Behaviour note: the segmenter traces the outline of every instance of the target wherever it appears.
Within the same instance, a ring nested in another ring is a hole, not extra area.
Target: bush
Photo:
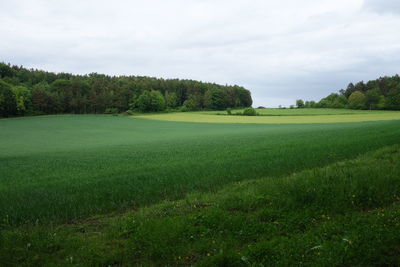
[[[163,111],[166,113],[170,113],[179,112],[180,110],[181,109],[173,108],[167,108],[167,109]]]
[[[181,106],[179,109],[180,112],[187,112],[190,110],[186,107],[188,106]]]
[[[227,108],[226,112],[227,112],[228,115],[232,115],[232,111],[231,108]]]
[[[107,114],[118,114],[118,112],[119,112],[117,108],[107,108],[104,113]]]
[[[246,116],[256,116],[257,114],[256,110],[254,108],[248,107],[250,108],[246,108],[243,112],[243,115]]]

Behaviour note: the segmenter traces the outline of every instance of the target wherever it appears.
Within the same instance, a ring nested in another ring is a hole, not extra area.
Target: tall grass
[[[234,266],[362,266],[370,265],[397,266],[400,262],[399,249],[400,235],[400,146],[396,145],[352,159],[282,177],[266,177],[232,184],[215,193],[193,193],[178,201],[168,201],[113,217],[97,217],[75,224],[56,227],[36,225],[30,228],[8,228],[0,234],[0,261],[7,264],[46,265],[126,265],[157,266],[161,265]]]

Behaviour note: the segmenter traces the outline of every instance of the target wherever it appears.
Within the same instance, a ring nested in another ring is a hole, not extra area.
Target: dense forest
[[[382,77],[378,79],[369,81],[365,83],[362,81],[355,84],[351,83],[348,85],[346,89],[342,89],[337,93],[333,93],[317,102],[313,101],[309,101],[297,100],[296,105],[300,108],[304,107],[313,108],[341,108],[386,110],[400,110],[400,75],[396,75],[392,77]]]
[[[10,64],[0,63],[0,117],[14,116],[69,113],[114,113],[135,110],[143,112],[170,110],[179,110],[183,111],[208,109],[213,110],[219,110],[230,108],[249,107],[252,103],[250,91],[237,85],[231,86],[190,80],[170,79],[160,79],[151,77],[133,76],[111,76],[94,73],[86,75],[75,75],[67,73],[55,73],[39,70],[27,69],[21,66],[11,66]]]

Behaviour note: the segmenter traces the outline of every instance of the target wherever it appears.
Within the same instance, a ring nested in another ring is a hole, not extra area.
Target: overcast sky
[[[68,72],[79,74],[95,72],[116,75],[141,75],[168,78],[186,78],[225,84],[239,84],[251,90],[255,106],[262,105],[267,106],[290,105],[298,98],[317,100],[346,86],[350,82],[373,79],[386,75],[392,75],[400,72],[400,0],[194,0],[115,0],[111,1],[89,0],[12,0],[0,0],[0,61],[23,66],[57,72]]]

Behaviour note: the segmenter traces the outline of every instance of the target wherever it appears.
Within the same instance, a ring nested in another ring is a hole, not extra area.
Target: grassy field
[[[322,115],[360,115],[379,114],[396,113],[396,111],[370,110],[365,110],[343,109],[321,108],[303,108],[299,109],[295,108],[293,109],[287,108],[283,109],[275,108],[267,108],[263,109],[256,109],[257,113],[261,115],[272,116],[299,116]],[[201,113],[212,114],[227,114],[226,111],[205,111]],[[239,112],[243,112],[244,109],[238,109],[236,110],[232,110],[232,113]]]
[[[400,112],[396,111],[378,111],[358,110],[336,109],[257,109],[260,116],[251,117],[245,116],[227,115],[226,111],[213,111],[178,113],[152,114],[139,115],[135,117],[150,119],[168,121],[193,122],[216,123],[269,124],[299,124],[322,123],[332,123],[355,122],[370,121],[393,120],[400,120]],[[233,110],[232,113],[242,112],[242,110]]]
[[[150,120],[133,117],[82,115],[65,115],[0,120],[0,263],[7,265],[71,265],[128,265],[141,263],[145,265],[185,264],[244,266],[258,263],[284,265],[302,262],[306,264],[362,264],[371,260],[383,264],[399,264],[399,198],[400,120],[319,124],[287,124],[193,123]],[[200,114],[204,116],[224,118],[228,116]],[[337,114],[325,116],[358,116]]]

